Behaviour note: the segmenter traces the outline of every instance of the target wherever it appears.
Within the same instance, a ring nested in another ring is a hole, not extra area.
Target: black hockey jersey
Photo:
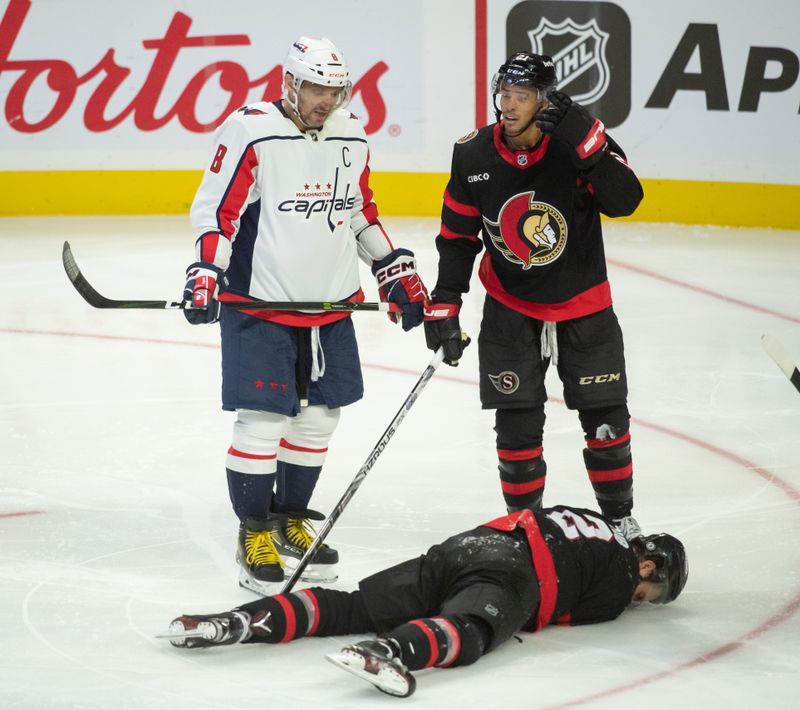
[[[441,230],[437,240],[439,271],[436,291],[459,294],[467,291],[475,257],[486,246],[479,270],[479,278],[491,296],[512,309],[541,320],[560,321],[594,313],[611,305],[611,293],[607,278],[600,215],[623,216],[633,212],[643,197],[641,185],[626,163],[620,147],[608,137],[608,148],[601,159],[588,171],[577,171],[566,145],[546,134],[532,150],[511,151],[502,140],[502,123],[496,123],[466,135],[454,145],[450,179],[444,196]]]
[[[630,603],[639,580],[638,559],[626,539],[599,514],[587,509],[557,506],[534,512],[525,510],[507,515],[485,524],[491,528],[509,531],[519,528],[524,529],[531,551],[534,569],[539,582],[540,601],[536,616],[525,630],[536,630],[553,623],[573,625],[595,623],[614,619],[621,614]]]

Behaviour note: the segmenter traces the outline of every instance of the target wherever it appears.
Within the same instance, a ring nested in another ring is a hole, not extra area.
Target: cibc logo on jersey
[[[522,266],[523,271],[535,266],[544,266],[554,261],[563,253],[567,240],[567,227],[565,219],[559,210],[547,203],[535,201],[535,191],[519,193],[510,198],[501,208],[496,222],[483,218],[483,223],[494,245],[508,261]]]

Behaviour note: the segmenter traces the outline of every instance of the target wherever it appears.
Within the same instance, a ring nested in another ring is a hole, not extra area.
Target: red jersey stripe
[[[240,165],[229,186],[218,209],[217,215],[220,231],[230,240],[236,230],[233,223],[240,219],[241,215],[251,187],[254,182],[254,171],[258,164],[256,152],[251,145],[247,150]]]
[[[444,197],[444,204],[453,211],[461,215],[475,217],[480,217],[480,210],[476,207],[462,203],[456,200],[450,194],[448,190],[445,190]]]
[[[477,235],[467,235],[458,233],[453,231],[448,228],[442,223],[440,230],[440,235],[447,239],[466,239],[472,241],[479,241]]]
[[[490,296],[501,303],[518,312],[540,320],[557,322],[576,318],[598,312],[612,305],[610,285],[607,280],[578,294],[569,300],[560,303],[544,304],[525,300],[509,294],[502,285],[491,264],[491,258],[487,251],[481,261],[478,272],[480,279]]]

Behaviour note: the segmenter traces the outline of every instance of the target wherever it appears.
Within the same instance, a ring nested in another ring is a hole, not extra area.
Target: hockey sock
[[[511,512],[526,508],[534,510],[541,508],[546,477],[547,466],[542,456],[542,432],[545,420],[544,407],[539,406],[525,409],[498,409],[495,416],[496,424],[495,428],[501,487],[507,510]]]
[[[266,517],[270,509],[275,479],[275,474],[244,474],[230,469],[226,469],[231,502],[235,513],[240,520],[244,520],[249,517]]]
[[[509,513],[527,508],[533,510],[541,509],[546,476],[546,464],[542,456],[542,447],[536,449],[519,451],[503,450],[498,450],[499,463],[498,467],[500,476],[502,493]]]
[[[597,500],[602,512],[606,517],[621,518],[631,515],[633,503],[633,471],[627,408],[603,412],[605,419],[612,419],[614,423],[592,421],[592,410],[581,413],[581,420],[585,430],[587,447],[583,452],[586,469]]]
[[[381,636],[397,645],[402,663],[411,671],[432,667],[448,667],[468,665],[478,660],[488,646],[491,635],[490,627],[482,620],[471,615],[452,614],[435,617],[416,619],[400,626]]]
[[[276,512],[289,512],[305,510],[308,506],[323,466],[307,466],[287,463],[283,461],[278,461],[277,468],[277,481],[274,505]]]
[[[361,633],[373,630],[359,591],[345,592],[316,587],[290,593],[266,597],[236,608],[251,614],[250,630],[253,634],[247,643],[282,643],[306,636],[322,636]]]

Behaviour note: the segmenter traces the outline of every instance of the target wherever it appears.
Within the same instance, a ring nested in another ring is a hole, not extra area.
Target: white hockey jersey
[[[394,248],[381,227],[369,184],[369,152],[363,127],[348,111],[339,110],[331,114],[319,131],[301,132],[285,113],[280,101],[273,103],[261,102],[238,109],[218,128],[214,158],[206,170],[190,211],[192,224],[197,229],[196,258],[225,270],[229,285],[220,300],[257,299],[279,301],[363,301],[358,269],[359,256],[369,263],[388,254]],[[344,313],[304,314],[255,311],[257,317],[295,325],[317,325],[348,316]]]

